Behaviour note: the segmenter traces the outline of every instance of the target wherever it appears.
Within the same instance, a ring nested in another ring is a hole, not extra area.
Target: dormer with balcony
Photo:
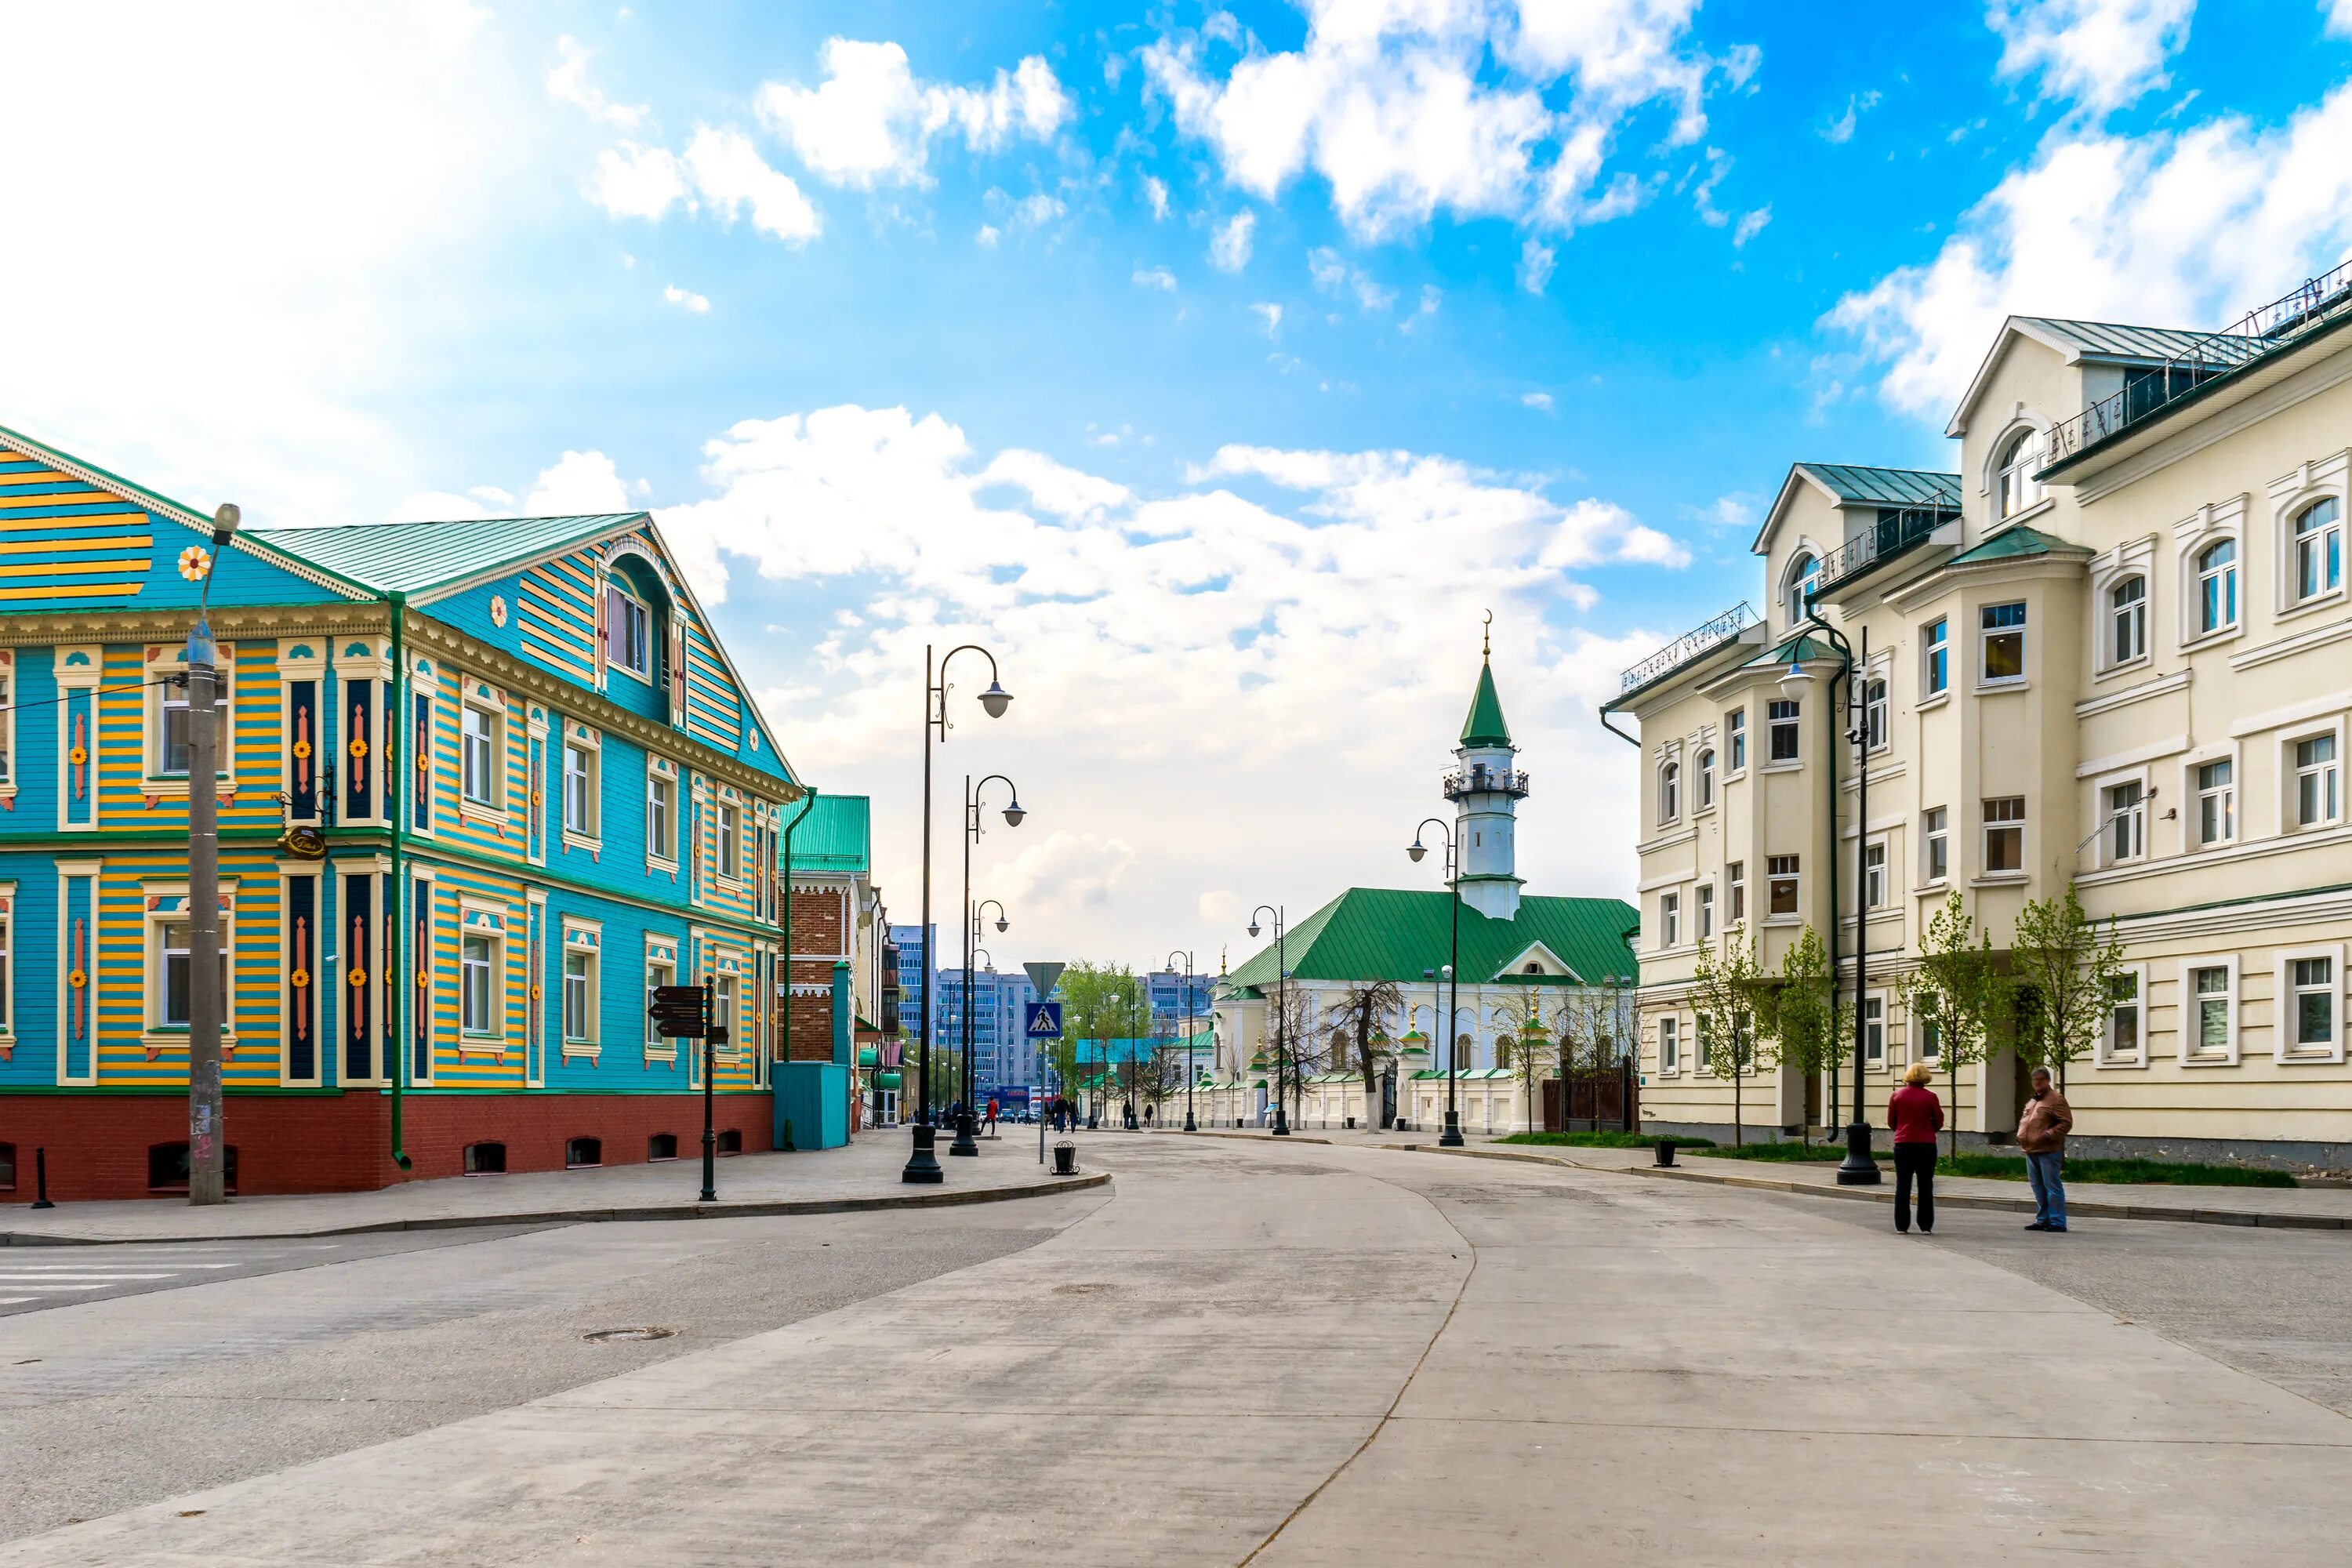
[[[1813,602],[1833,602],[1894,574],[1899,563],[1916,565],[1949,553],[1958,542],[1961,476],[1942,472],[1843,464],[1801,462],[1791,466],[1751,548],[1767,562],[1767,579],[1772,587],[1771,627],[1784,637],[1805,620]],[[1931,546],[1942,553],[1932,557],[1923,554]]]

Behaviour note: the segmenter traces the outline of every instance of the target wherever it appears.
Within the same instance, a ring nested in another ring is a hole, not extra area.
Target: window
[[[467,1035],[491,1035],[502,1032],[503,1022],[493,1006],[496,943],[486,936],[467,934],[461,942],[461,1028]]]
[[[567,1168],[592,1167],[601,1165],[601,1140],[591,1135],[568,1139],[565,1149],[565,1162]]]
[[[2138,859],[2145,852],[2146,809],[2143,784],[2136,780],[2111,786],[2103,792],[2104,801],[2103,821],[2106,827],[2108,857],[2112,863]]]
[[[1885,908],[1889,901],[1886,859],[1886,845],[1882,841],[1864,845],[1863,852],[1863,875],[1864,904],[1866,909]]]
[[[583,736],[567,737],[563,749],[563,829],[567,833],[585,837],[595,837],[598,830],[598,804],[597,774],[598,749]]]
[[[677,1139],[675,1133],[655,1133],[648,1136],[647,1162],[660,1162],[675,1160],[677,1154]]]
[[[186,1142],[178,1142],[152,1145],[148,1151],[148,1187],[151,1192],[185,1192],[189,1186],[191,1167],[190,1149]],[[238,1149],[230,1144],[223,1149],[224,1188],[232,1194],[237,1191]]]
[[[2023,868],[2022,840],[2025,805],[2023,797],[1988,798],[1983,802],[1984,844],[1984,868],[1988,874],[2021,872]]]
[[[594,987],[594,954],[591,952],[574,949],[565,951],[562,997],[562,1034],[567,1042],[587,1042],[593,1039],[592,1025]]]
[[[644,603],[624,593],[615,593],[614,602],[617,614],[614,634],[615,662],[623,668],[640,677],[650,678],[652,659],[649,612]]]
[[[2230,842],[2235,838],[2233,762],[2228,758],[2197,766],[2196,774],[2199,843],[2205,847]]]
[[[1768,915],[1796,915],[1799,911],[1800,857],[1794,855],[1768,857]]]
[[[1884,1067],[1886,1061],[1884,998],[1875,994],[1865,998],[1863,1005],[1863,1019],[1865,1063],[1872,1067]]]
[[[2336,960],[2326,956],[2292,958],[2288,965],[2290,984],[2287,1016],[2291,1022],[2290,1047],[2298,1049],[2329,1049],[2335,1042],[2336,1003]]]
[[[1731,710],[1726,717],[1726,727],[1729,748],[1728,768],[1733,774],[1742,772],[1747,764],[1747,739],[1746,720],[1744,709]]]
[[[2028,429],[2014,436],[2001,450],[1996,482],[1997,517],[2006,521],[2041,502],[2043,489],[2032,475],[2042,465],[2038,432]]]
[[[2107,1059],[2116,1062],[2136,1064],[2142,1058],[2140,976],[2137,970],[2126,970],[2116,976],[2111,995],[2105,1041]]]
[[[2109,632],[2107,661],[2110,666],[2120,666],[2142,658],[2147,653],[2147,579],[2134,574],[2115,584],[2107,593]]]
[[[1700,750],[1696,759],[1696,809],[1702,811],[1711,809],[1715,803],[1715,784],[1716,753],[1711,748]]]
[[[192,982],[191,953],[192,925],[184,921],[159,922],[156,928],[156,967],[159,1009],[152,1022],[166,1027],[185,1028],[190,1026]],[[218,959],[222,997],[228,998],[228,942],[226,931],[222,931]],[[225,1011],[224,1028],[228,1027]]]
[[[14,724],[12,672],[0,668],[0,783],[13,782],[13,757]]]
[[[1727,864],[1726,874],[1727,888],[1727,919],[1736,924],[1746,919],[1745,900],[1744,861],[1734,861]]]
[[[1917,1026],[1916,1057],[1922,1062],[1939,1062],[1942,1058],[1943,1026],[1935,998],[1930,995],[1919,998],[1916,1019]]]
[[[712,1005],[714,1026],[728,1030],[727,1055],[740,1054],[743,1044],[738,1037],[740,1022],[737,1007],[738,986],[736,975],[722,974],[716,976]]]
[[[1800,754],[1800,702],[1792,700],[1775,700],[1768,702],[1769,762],[1779,763],[1798,761]]]
[[[504,1173],[507,1168],[507,1151],[504,1142],[483,1142],[467,1145],[463,1151],[462,1164],[465,1174]]]
[[[1659,816],[1661,823],[1670,823],[1679,816],[1679,763],[1669,760],[1662,765],[1659,771]]]
[[[647,1058],[675,1060],[676,1042],[658,1035],[649,1014],[657,990],[676,984],[676,963],[670,947],[649,948],[646,969],[646,996],[647,1016],[645,1024],[645,1053]]]
[[[2186,1046],[2192,1058],[2224,1058],[2233,1056],[2234,1017],[2232,974],[2228,965],[2193,966],[2188,975],[2189,1005],[2185,1010]]]
[[[1948,878],[1948,809],[1937,806],[1923,813],[1921,822],[1924,877],[1928,883],[1941,882]]]
[[[1713,937],[1715,931],[1715,889],[1710,885],[1702,885],[1696,889],[1696,936],[1703,941]]]
[[[673,776],[649,770],[647,778],[646,852],[650,858],[674,862],[677,857],[676,807],[677,782]]]
[[[742,1135],[740,1129],[728,1129],[718,1131],[715,1152],[720,1156],[740,1154]]]
[[[1790,562],[1788,578],[1789,586],[1786,607],[1789,624],[1793,626],[1806,620],[1811,613],[1811,599],[1819,584],[1820,571],[1818,559],[1809,552],[1801,551]]]
[[[1986,685],[2024,679],[2027,607],[2022,602],[1983,606],[1981,610],[1982,643],[1980,679]]]
[[[739,878],[740,874],[739,831],[740,812],[737,806],[722,804],[717,809],[717,866],[719,876],[731,879]]]
[[[1679,1019],[1674,1016],[1664,1016],[1659,1019],[1658,1032],[1660,1069],[1662,1073],[1678,1073],[1681,1066],[1679,1029]]]
[[[1925,694],[1931,696],[1943,693],[1948,689],[1948,619],[1939,617],[1923,628],[1923,668]]]
[[[1884,749],[1888,743],[1890,735],[1889,707],[1887,682],[1882,678],[1873,678],[1864,682],[1864,733],[1865,748],[1873,752]]]
[[[2238,578],[2236,542],[2225,539],[2208,546],[2195,557],[2198,609],[2197,630],[2199,636],[2215,633],[2236,626],[2238,619]]]
[[[1680,938],[1680,915],[1679,894],[1672,892],[1660,895],[1660,945],[1669,948],[1678,944]]]
[[[184,774],[189,771],[192,748],[189,716],[189,688],[184,683],[166,682],[156,689],[160,699],[153,711],[156,728],[152,740],[153,769],[162,774]],[[233,661],[228,648],[224,645],[216,679],[215,721],[216,769],[229,773],[234,743],[228,714],[230,706],[229,672]]]
[[[2294,596],[2299,603],[2336,591],[2342,584],[2343,530],[2341,503],[2331,496],[2314,503],[2296,517],[2293,533]]]
[[[462,763],[461,783],[463,799],[483,805],[499,805],[497,768],[499,731],[502,727],[500,715],[469,704],[462,709],[461,733]]]
[[[2313,827],[2335,822],[2339,815],[2339,774],[2336,741],[2332,733],[2305,738],[2294,742],[2294,820],[2297,827]]]

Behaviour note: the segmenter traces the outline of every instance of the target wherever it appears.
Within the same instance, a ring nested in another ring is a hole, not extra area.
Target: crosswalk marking
[[[187,1244],[120,1244],[32,1251],[14,1248],[0,1250],[0,1309],[62,1305],[78,1297],[95,1297],[170,1288],[170,1282],[201,1283],[222,1271],[269,1267],[297,1267],[312,1260],[310,1255],[337,1253],[339,1245],[331,1241],[247,1243],[230,1241]]]

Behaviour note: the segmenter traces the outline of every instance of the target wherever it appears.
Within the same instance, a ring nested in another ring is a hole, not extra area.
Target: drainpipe
[[[1601,725],[1607,731],[1639,750],[1641,743],[1638,738],[1617,728],[1612,721],[1612,715],[1610,710],[1604,707],[1598,710]]]
[[[782,959],[784,991],[783,1015],[780,1033],[782,1062],[790,1063],[793,941],[792,840],[794,830],[813,807],[819,793],[814,786],[805,786],[800,810],[786,823],[782,836],[781,864],[782,907]],[[784,1148],[783,1129],[785,1097],[774,1089],[776,1063],[769,1063],[773,1123],[772,1148]]]
[[[404,816],[410,786],[403,773],[406,752],[396,743],[410,706],[406,693],[408,676],[404,649],[405,591],[393,590],[385,597],[390,608],[390,647],[394,673],[388,694],[384,773],[391,835],[390,872],[384,902],[387,919],[396,921],[394,946],[397,960],[394,969],[387,1047],[397,1050],[390,1071],[392,1160],[402,1172],[409,1172],[414,1164],[404,1147],[404,1081],[411,1068],[409,1016],[414,996],[410,924],[401,909],[406,887],[404,872]]]

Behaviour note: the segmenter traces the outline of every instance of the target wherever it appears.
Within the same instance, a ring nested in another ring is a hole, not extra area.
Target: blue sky
[[[1618,667],[1756,589],[1747,545],[1759,508],[1797,458],[1939,467],[1950,400],[2009,310],[2216,325],[2343,256],[2352,238],[2352,0],[2092,0],[1916,7],[1689,4],[1683,0],[1373,0],[1350,5],[704,5],[688,9],[427,1],[357,12],[255,5],[225,19],[64,7],[26,23],[0,68],[0,128],[50,199],[0,220],[0,279],[15,303],[0,417],[202,504],[232,497],[271,523],[646,505],[682,552],[800,770],[825,787],[875,794],[885,894],[911,916],[915,696],[923,643],[986,639],[1021,700],[1000,725],[967,711],[940,765],[1013,773],[1033,815],[982,842],[980,891],[1015,907],[1003,958],[1214,952],[1261,898],[1307,909],[1346,883],[1427,884],[1396,850],[1430,809],[1492,608],[1501,689],[1537,783],[1521,843],[1533,891],[1631,891],[1632,756],[1591,721]],[[107,90],[53,61],[104,56]]]

